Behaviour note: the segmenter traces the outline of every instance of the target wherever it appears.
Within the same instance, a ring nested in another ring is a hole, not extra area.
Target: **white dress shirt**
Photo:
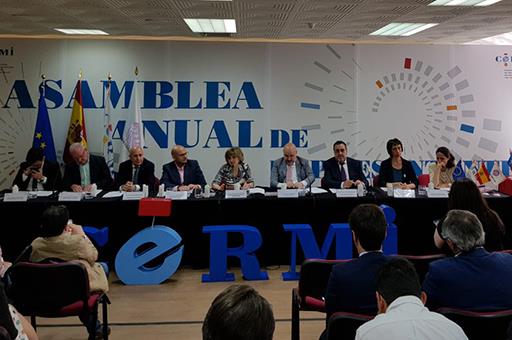
[[[398,298],[389,305],[386,313],[377,315],[373,320],[367,322],[358,328],[355,339],[358,340],[406,340],[467,340],[467,337],[459,326],[442,315],[428,310],[417,296],[403,296]]]

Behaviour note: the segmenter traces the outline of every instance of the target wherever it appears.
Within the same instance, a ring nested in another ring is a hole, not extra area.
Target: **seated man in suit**
[[[95,183],[98,189],[109,190],[112,188],[113,181],[108,167],[104,158],[100,156],[89,155],[88,150],[80,143],[74,143],[70,145],[69,150],[74,162],[66,164],[63,182],[63,190],[69,191],[80,192],[84,191],[89,192],[92,190],[92,185]]]
[[[176,145],[171,149],[171,154],[173,161],[164,165],[160,182],[164,184],[166,190],[169,189],[176,191],[189,191],[194,189],[203,187],[206,183],[203,173],[197,161],[188,159],[188,151],[182,145]]]
[[[459,326],[442,315],[428,310],[424,305],[427,297],[421,290],[419,279],[414,267],[408,260],[401,258],[395,258],[384,264],[378,274],[376,295],[379,313],[374,319],[367,322],[358,328],[356,334],[355,340],[407,339],[424,340],[434,339],[439,340],[467,340],[467,337]]]
[[[346,143],[342,141],[336,141],[333,146],[334,155],[335,156],[323,162],[324,176],[322,179],[322,188],[326,189],[333,188],[353,188],[362,183],[368,187],[368,183],[362,171],[362,162],[348,157],[347,158],[348,150]]]
[[[377,206],[373,204],[362,204],[353,209],[349,216],[349,224],[352,231],[352,235],[359,257],[348,262],[338,264],[333,267],[327,287],[325,299],[327,316],[327,321],[333,313],[340,311],[368,314],[377,314],[377,308],[375,297],[377,273],[381,266],[388,261],[388,257],[382,253],[382,244],[386,236],[386,221],[383,211]]]
[[[25,161],[20,164],[20,168],[14,180],[13,184],[18,186],[19,190],[26,191],[26,190],[35,191],[47,190],[51,191],[60,189],[62,178],[58,163],[45,159],[43,149],[34,147],[28,150]]]
[[[306,159],[297,156],[297,149],[293,143],[287,143],[283,149],[283,157],[274,161],[271,172],[271,177],[270,186],[274,188],[277,187],[282,187],[291,189],[296,188],[301,189],[309,186],[314,182],[315,178],[309,163]]]
[[[154,163],[144,158],[144,150],[140,147],[132,147],[129,152],[129,157],[130,159],[123,162],[119,165],[119,170],[115,179],[115,188],[119,188],[119,190],[129,192],[142,190],[142,185],[148,185],[149,192],[152,193],[156,191],[156,184],[154,172]]]
[[[485,239],[482,225],[474,213],[463,210],[450,210],[442,225],[442,234],[448,246],[456,256],[436,261],[431,263],[423,284],[423,290],[428,294],[427,306],[431,308],[448,307],[472,310],[488,311],[512,308],[512,255],[503,253],[489,253],[483,247]]]

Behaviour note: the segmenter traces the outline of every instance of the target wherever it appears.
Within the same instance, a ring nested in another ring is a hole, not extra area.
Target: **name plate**
[[[394,189],[393,192],[393,196],[396,198],[415,198],[415,190],[411,189]]]
[[[357,189],[337,189],[336,192],[336,197],[341,198],[349,198],[358,197],[357,193]]]
[[[123,200],[139,200],[143,198],[144,198],[144,193],[141,191],[137,191],[133,192],[123,192]]]
[[[187,200],[188,196],[188,192],[186,191],[165,191],[165,198],[175,200]]]
[[[297,189],[285,189],[283,190],[278,190],[277,193],[277,197],[280,198],[298,198],[299,196],[299,190]]]
[[[448,198],[449,192],[450,191],[445,190],[427,189],[427,197],[432,198]]]
[[[225,197],[226,199],[239,198],[247,198],[247,190],[226,190],[225,193]]]
[[[78,192],[62,192],[59,194],[58,201],[81,201],[83,194],[84,193]]]
[[[26,192],[19,192],[15,193],[6,193],[4,196],[4,202],[26,202],[28,197],[28,193]]]

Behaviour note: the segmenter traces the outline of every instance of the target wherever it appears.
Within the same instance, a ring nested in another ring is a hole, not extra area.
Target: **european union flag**
[[[33,143],[32,147],[39,148],[43,149],[44,153],[46,159],[57,162],[57,158],[55,149],[54,145],[53,136],[46,103],[44,94],[45,86],[44,82],[40,84],[39,89],[40,95],[38,105],[38,114],[35,129]]]
[[[463,161],[459,160],[454,170],[453,175],[453,180],[455,181],[460,180],[466,178],[466,176],[462,166],[462,162]]]

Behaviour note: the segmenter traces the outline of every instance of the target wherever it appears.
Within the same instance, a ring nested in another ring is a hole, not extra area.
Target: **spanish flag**
[[[69,146],[74,143],[81,143],[87,149],[87,139],[85,123],[85,119],[82,102],[81,80],[80,78],[77,82],[74,92],[75,93],[73,106],[67,135],[63,157],[65,163],[69,163],[73,161],[73,160],[69,152]]]
[[[476,175],[476,178],[478,182],[480,185],[484,185],[486,183],[490,182],[490,175],[485,165],[485,162],[482,161],[478,171]]]

